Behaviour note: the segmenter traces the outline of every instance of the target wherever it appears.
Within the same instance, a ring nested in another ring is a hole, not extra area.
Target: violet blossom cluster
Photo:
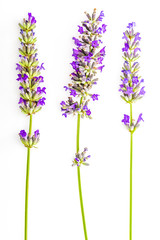
[[[76,166],[74,165],[79,166],[82,164],[88,166],[89,164],[85,162],[91,157],[90,155],[86,156],[86,154],[88,150],[87,148],[84,148],[84,151],[81,153],[77,153],[75,154],[75,158],[74,158],[72,166]]]
[[[35,42],[37,41],[34,30],[36,26],[36,21],[34,16],[30,13],[28,13],[28,19],[23,19],[23,24],[19,24],[21,37],[19,39],[21,43],[21,48],[19,48],[20,58],[20,62],[15,65],[17,65],[16,70],[19,70],[17,81],[19,81],[20,87],[19,86],[20,94],[20,98],[18,103],[22,112],[29,116],[36,113],[40,111],[45,104],[45,99],[44,94],[46,94],[46,87],[40,87],[40,83],[44,83],[43,77],[41,74],[41,70],[45,70],[43,64],[39,65],[37,50],[35,46]],[[29,142],[36,143],[39,141],[39,134],[34,134],[32,138],[26,134],[24,130],[22,130],[19,135],[22,142],[25,146],[33,146]],[[27,145],[26,141],[28,141],[28,145]]]
[[[142,86],[144,79],[143,79],[139,76],[139,72],[140,66],[137,60],[140,58],[139,53],[141,50],[139,47],[139,43],[141,39],[140,34],[140,33],[134,31],[134,27],[137,25],[133,22],[128,24],[127,29],[123,34],[124,34],[123,39],[125,40],[124,43],[124,47],[122,48],[123,56],[124,60],[125,60],[123,65],[122,70],[121,82],[119,91],[121,92],[121,98],[126,102],[130,104],[134,103],[135,102],[143,97],[145,93],[144,86]],[[139,125],[140,121],[143,121],[142,114],[141,112],[136,122],[133,119],[131,124],[130,118],[128,115],[124,114],[124,118],[122,121],[130,131],[134,131]]]
[[[71,114],[77,114],[75,113],[81,114],[81,117],[87,116],[85,117],[91,118],[91,111],[88,106],[90,99],[94,101],[98,100],[99,95],[94,93],[89,93],[93,85],[97,84],[98,78],[95,77],[98,71],[102,72],[102,70],[104,67],[103,62],[105,54],[105,47],[100,47],[102,43],[101,38],[102,34],[106,32],[106,25],[101,23],[103,19],[104,14],[102,10],[97,18],[96,15],[96,10],[95,8],[92,15],[85,13],[87,17],[87,20],[83,21],[81,26],[78,26],[78,31],[80,35],[78,38],[73,37],[74,43],[76,47],[73,50],[73,54],[74,60],[71,64],[74,71],[70,74],[71,78],[71,83],[68,84],[68,86],[64,86],[65,90],[69,92],[70,96],[67,101],[61,101],[61,107],[62,115],[66,117]],[[77,101],[79,97],[80,101]]]
[[[35,145],[39,142],[40,136],[39,130],[37,130],[35,131],[33,136],[32,137],[27,134],[25,130],[21,130],[19,134],[21,142],[25,145],[23,146],[30,148],[35,147]]]

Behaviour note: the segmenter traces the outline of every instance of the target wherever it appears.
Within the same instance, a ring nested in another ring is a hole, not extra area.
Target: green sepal
[[[32,75],[32,79],[33,77],[37,77],[41,74],[40,73],[39,74],[36,70]]]
[[[128,61],[124,56],[122,56],[125,60],[125,61],[129,62]]]
[[[87,163],[82,162],[83,165],[88,166],[90,165]]]
[[[120,97],[125,101],[128,103],[130,103],[125,99],[126,98],[121,95]]]
[[[36,97],[36,94],[32,99],[32,101],[39,101],[42,97],[43,96]]]
[[[24,30],[26,29],[19,23],[20,29],[21,27],[23,31]]]
[[[29,100],[29,96],[26,96],[29,94],[25,94],[25,97],[21,92],[20,95],[24,100]]]
[[[29,30],[31,30],[35,28],[37,26],[34,24],[30,26]]]
[[[40,61],[35,61],[37,62],[33,62],[32,65],[33,67],[38,66],[39,62]]]
[[[23,42],[23,40],[19,37],[20,42]]]
[[[27,22],[26,26],[27,30],[30,28],[31,23],[29,22]]]
[[[23,113],[28,115],[28,111],[27,113],[21,105],[20,108]]]
[[[23,27],[25,31],[27,27],[25,22],[24,21],[23,26]]]
[[[32,85],[31,89],[34,90],[37,86],[38,88],[39,83],[40,82],[37,82],[33,85]]]
[[[37,37],[32,40],[32,44],[33,44],[37,41]]]
[[[19,51],[21,54],[21,55],[25,56],[26,55],[20,48]]]
[[[29,146],[26,140],[20,137],[21,142],[26,146]]]
[[[43,108],[41,107],[36,110],[36,107],[33,111],[34,114],[38,112]]]
[[[23,67],[25,67],[25,64],[23,62],[19,62],[19,64]]]
[[[35,51],[33,48],[30,53],[30,55],[36,54],[35,53],[39,50],[35,49]]]

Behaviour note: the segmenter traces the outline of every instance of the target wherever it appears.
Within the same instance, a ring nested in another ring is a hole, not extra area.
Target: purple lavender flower
[[[140,95],[144,95],[145,93],[144,88],[146,87],[143,86],[140,91],[139,94]]]
[[[63,117],[67,118],[67,113],[63,113],[62,116],[65,116]]]
[[[125,43],[125,47],[123,48],[122,49],[123,52],[127,52],[129,48],[129,47],[128,43]]]
[[[142,117],[142,112],[141,115],[140,113],[137,121],[137,125],[140,121],[144,121]]]
[[[70,89],[70,95],[74,97],[78,94],[77,93],[76,90],[72,89]]]
[[[36,130],[34,133],[35,138],[39,137],[40,133],[39,134],[39,130]]]
[[[23,104],[21,103],[26,104],[26,100],[24,100],[24,99],[20,97],[18,104]]]
[[[72,56],[76,58],[74,59],[77,60],[80,53],[79,50],[73,49],[73,53]]]
[[[82,46],[82,43],[79,41],[80,40],[74,37],[73,38],[75,45],[79,46],[78,47]]]
[[[102,28],[100,27],[95,31],[99,34],[103,33],[102,32]]]
[[[99,64],[103,64],[102,63],[104,59],[103,57],[99,57],[97,60],[98,65]]]
[[[104,47],[100,50],[100,54],[101,56],[105,56],[105,47]]]
[[[31,15],[33,14],[32,13],[28,13],[28,21],[31,22],[32,25],[36,23],[35,17]]]
[[[101,66],[100,65],[97,69],[101,71],[101,73],[104,67],[104,65]]]
[[[128,125],[130,122],[130,117],[128,115],[124,114],[124,119],[123,117],[122,122],[126,125]]]
[[[21,71],[22,69],[22,68],[19,64],[15,64],[17,65],[16,70],[17,70]]]
[[[136,23],[134,22],[130,23],[129,23],[127,27],[127,28],[132,29],[136,26]]]
[[[40,99],[39,99],[37,103],[37,106],[44,106],[45,104],[45,102],[46,98],[44,97]]]
[[[83,107],[83,111],[84,109],[85,111],[89,109],[88,108],[87,105],[84,105]]]
[[[37,91],[35,91],[39,94],[44,94],[42,93],[46,94],[46,90],[45,92],[46,88],[45,87],[41,88],[42,87],[37,87]]]
[[[92,98],[93,101],[98,100],[98,96],[100,95],[96,94],[92,94],[91,98]]]
[[[107,25],[103,24],[102,27],[102,32],[105,33],[106,31],[106,29]]]
[[[87,111],[86,109],[86,113],[89,117],[91,114],[91,110],[89,108]]]
[[[135,78],[133,75],[132,82],[134,84],[138,84],[139,82],[137,75]]]
[[[65,102],[63,101],[59,104],[63,106],[64,104],[65,106]]]
[[[85,56],[84,58],[85,62],[86,62],[90,63],[91,59],[91,57],[89,56]]]
[[[96,47],[95,48],[99,46],[98,40],[94,40],[93,42],[92,40],[92,47]]]
[[[102,11],[101,10],[99,17],[98,16],[97,21],[101,21],[100,22],[102,21],[104,16],[104,12]]]
[[[21,130],[19,134],[22,138],[26,138],[27,134],[25,130]]]
[[[61,107],[62,115],[66,117],[72,113],[75,114],[76,112],[81,114],[82,118],[85,116],[91,118],[91,111],[88,107],[88,97],[92,98],[93,101],[98,100],[98,94],[90,94],[89,92],[92,87],[96,84],[98,79],[96,78],[97,70],[102,71],[104,67],[103,62],[105,54],[105,47],[99,48],[102,43],[101,38],[101,34],[106,32],[107,25],[103,24],[100,27],[100,23],[105,15],[102,10],[100,14],[96,20],[96,11],[95,9],[91,17],[87,12],[86,15],[88,19],[82,22],[82,26],[78,25],[78,31],[81,35],[79,38],[73,37],[75,48],[73,48],[73,52],[72,56],[76,59],[70,63],[74,70],[71,74],[71,83],[68,84],[68,86],[64,86],[65,90],[70,92],[70,96],[74,97],[78,97],[81,99],[81,103],[77,104],[79,103],[70,97],[65,103],[65,104],[61,102]],[[84,109],[86,105],[88,109]]]
[[[78,26],[79,28],[78,32],[81,34],[83,34],[84,33],[83,28],[84,27]]]
[[[129,96],[134,93],[133,91],[133,87],[131,87],[127,86],[127,89],[125,93]]]

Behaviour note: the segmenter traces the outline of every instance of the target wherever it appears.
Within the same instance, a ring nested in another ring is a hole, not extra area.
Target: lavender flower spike
[[[96,76],[98,72],[102,72],[104,67],[103,62],[105,54],[105,47],[101,47],[102,42],[101,40],[102,34],[106,32],[106,25],[101,23],[105,14],[102,10],[98,16],[96,16],[96,9],[94,9],[92,15],[85,13],[87,17],[86,21],[82,21],[82,26],[78,25],[78,31],[80,35],[78,38],[72,37],[76,48],[73,48],[73,52],[72,56],[75,58],[71,64],[73,71],[70,75],[71,77],[71,81],[68,85],[63,88],[70,93],[69,94],[68,100],[60,102],[62,114],[65,118],[69,115],[77,115],[77,150],[73,162],[72,166],[77,166],[78,182],[80,197],[80,201],[82,213],[83,224],[85,239],[88,240],[87,233],[83,204],[80,175],[80,166],[89,164],[85,162],[91,155],[85,156],[86,151],[86,147],[83,152],[79,153],[79,143],[80,123],[80,119],[85,117],[91,119],[91,111],[89,107],[89,101],[94,101],[98,100],[99,94],[91,93],[92,87],[96,85],[98,80]]]
[[[131,137],[130,144],[130,212],[129,235],[129,240],[132,240],[132,169],[133,147],[133,134],[139,125],[140,121],[144,121],[142,117],[142,113],[140,113],[136,123],[132,116],[132,104],[143,97],[145,94],[144,86],[142,86],[142,85],[144,81],[139,75],[140,66],[137,60],[138,60],[140,56],[139,54],[141,50],[139,47],[139,43],[141,39],[140,34],[141,33],[135,32],[135,26],[136,26],[135,22],[133,22],[128,24],[127,29],[123,34],[124,43],[124,47],[122,49],[123,55],[124,61],[125,59],[122,69],[121,82],[119,91],[121,92],[121,98],[130,105],[130,116],[124,114],[124,118],[122,121],[130,133]]]
[[[21,48],[19,48],[20,58],[20,62],[15,65],[17,65],[16,70],[18,70],[18,76],[17,80],[21,86],[19,87],[20,93],[20,99],[18,103],[22,112],[27,115],[30,119],[29,124],[29,130],[28,135],[25,130],[21,130],[19,134],[21,141],[27,149],[27,158],[26,181],[26,187],[25,210],[25,235],[24,239],[27,240],[27,233],[28,211],[28,194],[29,174],[30,152],[31,148],[36,146],[39,141],[40,135],[39,130],[36,130],[32,136],[32,115],[40,111],[45,104],[45,100],[46,100],[44,96],[46,88],[45,87],[41,88],[39,83],[43,82],[43,78],[41,75],[41,70],[44,69],[43,62],[40,66],[37,56],[37,50],[35,46],[37,39],[35,36],[34,30],[36,26],[36,20],[34,16],[30,13],[28,13],[28,19],[24,19],[22,24],[19,24],[21,37],[19,39],[21,43]]]

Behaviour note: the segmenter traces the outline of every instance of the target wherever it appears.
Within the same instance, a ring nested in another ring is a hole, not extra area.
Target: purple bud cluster
[[[124,115],[124,119],[123,117],[122,121],[127,128],[130,132],[134,132],[136,129],[137,128],[139,127],[139,123],[142,121],[144,121],[142,117],[142,113],[140,113],[136,122],[134,121],[136,120],[132,119],[132,124],[130,121],[130,116],[129,116],[125,114]]]
[[[104,16],[103,10],[97,18],[96,16],[96,10],[95,8],[92,15],[85,13],[88,19],[82,22],[82,26],[78,26],[78,31],[81,35],[77,38],[73,37],[74,43],[76,47],[73,50],[73,54],[74,60],[71,64],[73,71],[70,76],[71,76],[71,83],[64,87],[66,91],[69,91],[70,97],[66,102],[62,101],[61,104],[62,115],[66,116],[72,113],[79,113],[83,117],[85,116],[91,118],[91,111],[88,107],[88,103],[91,98],[93,101],[98,100],[98,94],[93,94],[89,93],[93,85],[97,84],[98,79],[96,76],[98,70],[102,71],[103,67],[104,67],[103,62],[105,54],[105,47],[99,47],[102,43],[101,38],[102,34],[106,32],[106,25],[104,24],[101,25],[101,22]],[[79,104],[74,98],[78,97],[81,99]]]
[[[34,16],[30,13],[28,13],[28,19],[23,19],[23,24],[19,24],[21,37],[19,39],[21,43],[21,48],[19,48],[20,58],[20,62],[15,65],[17,65],[16,70],[18,70],[18,76],[17,80],[21,86],[19,87],[20,93],[20,98],[18,103],[20,106],[21,111],[27,115],[31,115],[36,113],[41,110],[45,103],[46,98],[44,96],[46,93],[46,87],[40,87],[40,83],[44,83],[43,77],[41,74],[41,70],[44,70],[44,63],[39,65],[37,50],[35,46],[37,39],[33,30],[36,26],[36,21]],[[39,130],[35,131],[32,137],[23,130],[21,130],[19,134],[21,140],[24,145],[25,146],[30,148],[34,146],[38,143],[40,134],[39,135]]]
[[[21,142],[23,143],[25,147],[30,148],[35,147],[35,145],[39,142],[40,136],[39,130],[37,130],[35,131],[33,136],[32,137],[28,135],[27,134],[25,130],[21,130],[19,134]]]
[[[43,77],[42,75],[41,77],[41,72],[44,68],[43,64],[39,65],[37,50],[35,46],[35,41],[36,43],[37,39],[33,30],[36,26],[35,27],[36,22],[35,17],[33,17],[31,13],[28,13],[28,20],[24,19],[23,24],[19,24],[21,37],[19,39],[21,43],[21,48],[19,48],[20,56],[19,54],[20,60],[20,62],[16,64],[17,66],[16,70],[18,70],[19,71],[17,81],[19,81],[20,85],[19,90],[20,88],[20,98],[18,103],[22,112],[28,115],[34,114],[39,111],[41,110],[41,109],[43,105],[44,107],[46,98],[43,95],[47,93],[45,92],[46,88],[45,87],[41,88],[40,83],[44,82]]]
[[[135,24],[134,22],[129,24],[127,27],[128,29],[122,34],[124,34],[123,39],[125,40],[124,43],[124,48],[122,48],[123,53],[123,57],[125,61],[123,65],[121,79],[122,83],[119,90],[122,94],[121,96],[126,102],[131,103],[132,103],[139,99],[143,97],[145,93],[144,89],[144,85],[143,87],[141,86],[144,81],[139,75],[139,71],[140,67],[139,63],[137,61],[140,56],[139,55],[140,50],[139,45],[140,39],[141,41],[140,33],[135,33],[134,30]]]
[[[125,59],[122,69],[121,82],[119,91],[121,92],[121,98],[127,102],[127,103],[131,104],[135,102],[143,97],[145,93],[144,86],[141,84],[145,81],[139,76],[139,72],[140,66],[137,60],[138,60],[140,56],[139,53],[141,50],[139,47],[139,43],[141,39],[140,34],[140,33],[134,31],[134,27],[137,25],[133,22],[128,24],[127,29],[123,34],[124,43],[124,47],[122,49],[123,55],[124,61]],[[127,126],[129,125],[132,129],[133,127],[133,126],[130,126],[129,116],[128,115],[124,115],[124,119],[121,121]],[[137,127],[140,121],[137,120],[136,125],[135,123],[134,128]],[[141,114],[140,114],[138,120],[139,118],[142,120],[141,116],[143,115]]]
[[[90,155],[86,156],[86,154],[88,150],[87,148],[84,148],[84,151],[81,153],[77,153],[75,154],[75,158],[74,158],[72,166],[76,166],[74,165],[79,166],[81,166],[81,164],[88,166],[90,164],[86,163],[87,159],[89,159],[91,156]]]

